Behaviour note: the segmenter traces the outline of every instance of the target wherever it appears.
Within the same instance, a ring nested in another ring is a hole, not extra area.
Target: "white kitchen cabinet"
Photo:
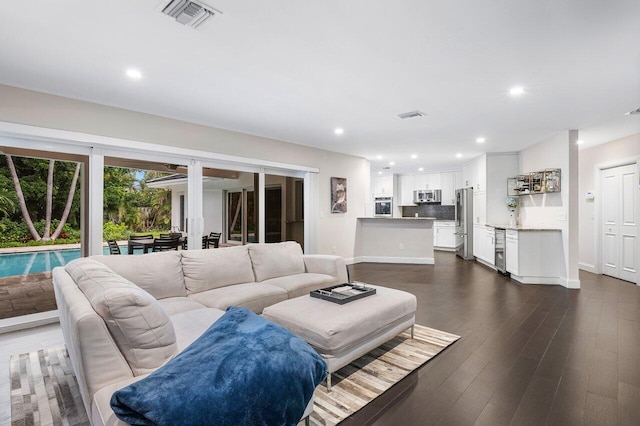
[[[457,171],[455,172],[454,173],[454,192],[458,189],[465,188],[466,186],[464,183],[463,175],[463,171]]]
[[[487,264],[493,266],[495,262],[495,230],[493,227],[478,225],[474,225],[474,256]]]
[[[454,172],[444,172],[440,174],[440,188],[442,191],[441,205],[455,205],[455,181]]]
[[[562,284],[564,265],[564,256],[562,240],[562,233],[559,229],[553,230],[534,229],[536,230],[506,230],[505,242],[506,252],[506,270],[511,274],[511,278],[526,284]]]
[[[393,175],[389,174],[390,175],[375,176],[377,177],[372,178],[371,185],[372,197],[382,196],[393,197]]]
[[[452,221],[448,222],[434,221],[434,248],[444,250],[454,250],[456,246],[455,233],[455,222]]]
[[[514,230],[506,230],[505,246],[506,266],[506,271],[514,275],[519,275],[519,256],[518,235],[518,231]]]
[[[399,206],[408,206],[415,205],[413,201],[413,192],[416,188],[415,187],[415,175],[398,175],[400,194],[400,199]]]
[[[509,210],[506,206],[507,190],[507,178],[518,173],[518,154],[485,154],[464,165],[463,172],[463,177],[467,186],[473,186],[473,225],[500,225],[509,223]],[[494,253],[489,253],[489,249],[479,241],[489,240],[484,227],[480,230],[474,226],[474,242],[478,240],[480,256],[474,251],[474,255],[486,262],[494,263]]]

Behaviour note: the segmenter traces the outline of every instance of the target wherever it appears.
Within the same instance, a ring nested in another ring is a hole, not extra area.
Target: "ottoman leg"
[[[331,392],[331,373],[327,373],[326,380],[326,382],[327,392]]]
[[[414,325],[412,325],[410,330],[411,338],[412,340],[414,337]]]

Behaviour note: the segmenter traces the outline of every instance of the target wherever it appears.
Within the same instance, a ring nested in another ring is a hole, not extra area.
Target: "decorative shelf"
[[[508,196],[513,196],[539,194],[561,192],[561,169],[546,169],[542,171],[538,171],[512,177],[507,179],[507,192]]]

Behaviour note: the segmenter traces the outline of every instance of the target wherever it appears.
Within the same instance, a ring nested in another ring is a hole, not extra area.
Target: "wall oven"
[[[376,197],[374,201],[374,216],[379,217],[392,217],[392,197]]]

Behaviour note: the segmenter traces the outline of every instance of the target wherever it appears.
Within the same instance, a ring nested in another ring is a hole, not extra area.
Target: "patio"
[[[54,294],[51,277],[51,272],[40,273],[10,277],[6,278],[0,278],[0,319],[10,318],[30,314],[45,312],[57,309]]]

